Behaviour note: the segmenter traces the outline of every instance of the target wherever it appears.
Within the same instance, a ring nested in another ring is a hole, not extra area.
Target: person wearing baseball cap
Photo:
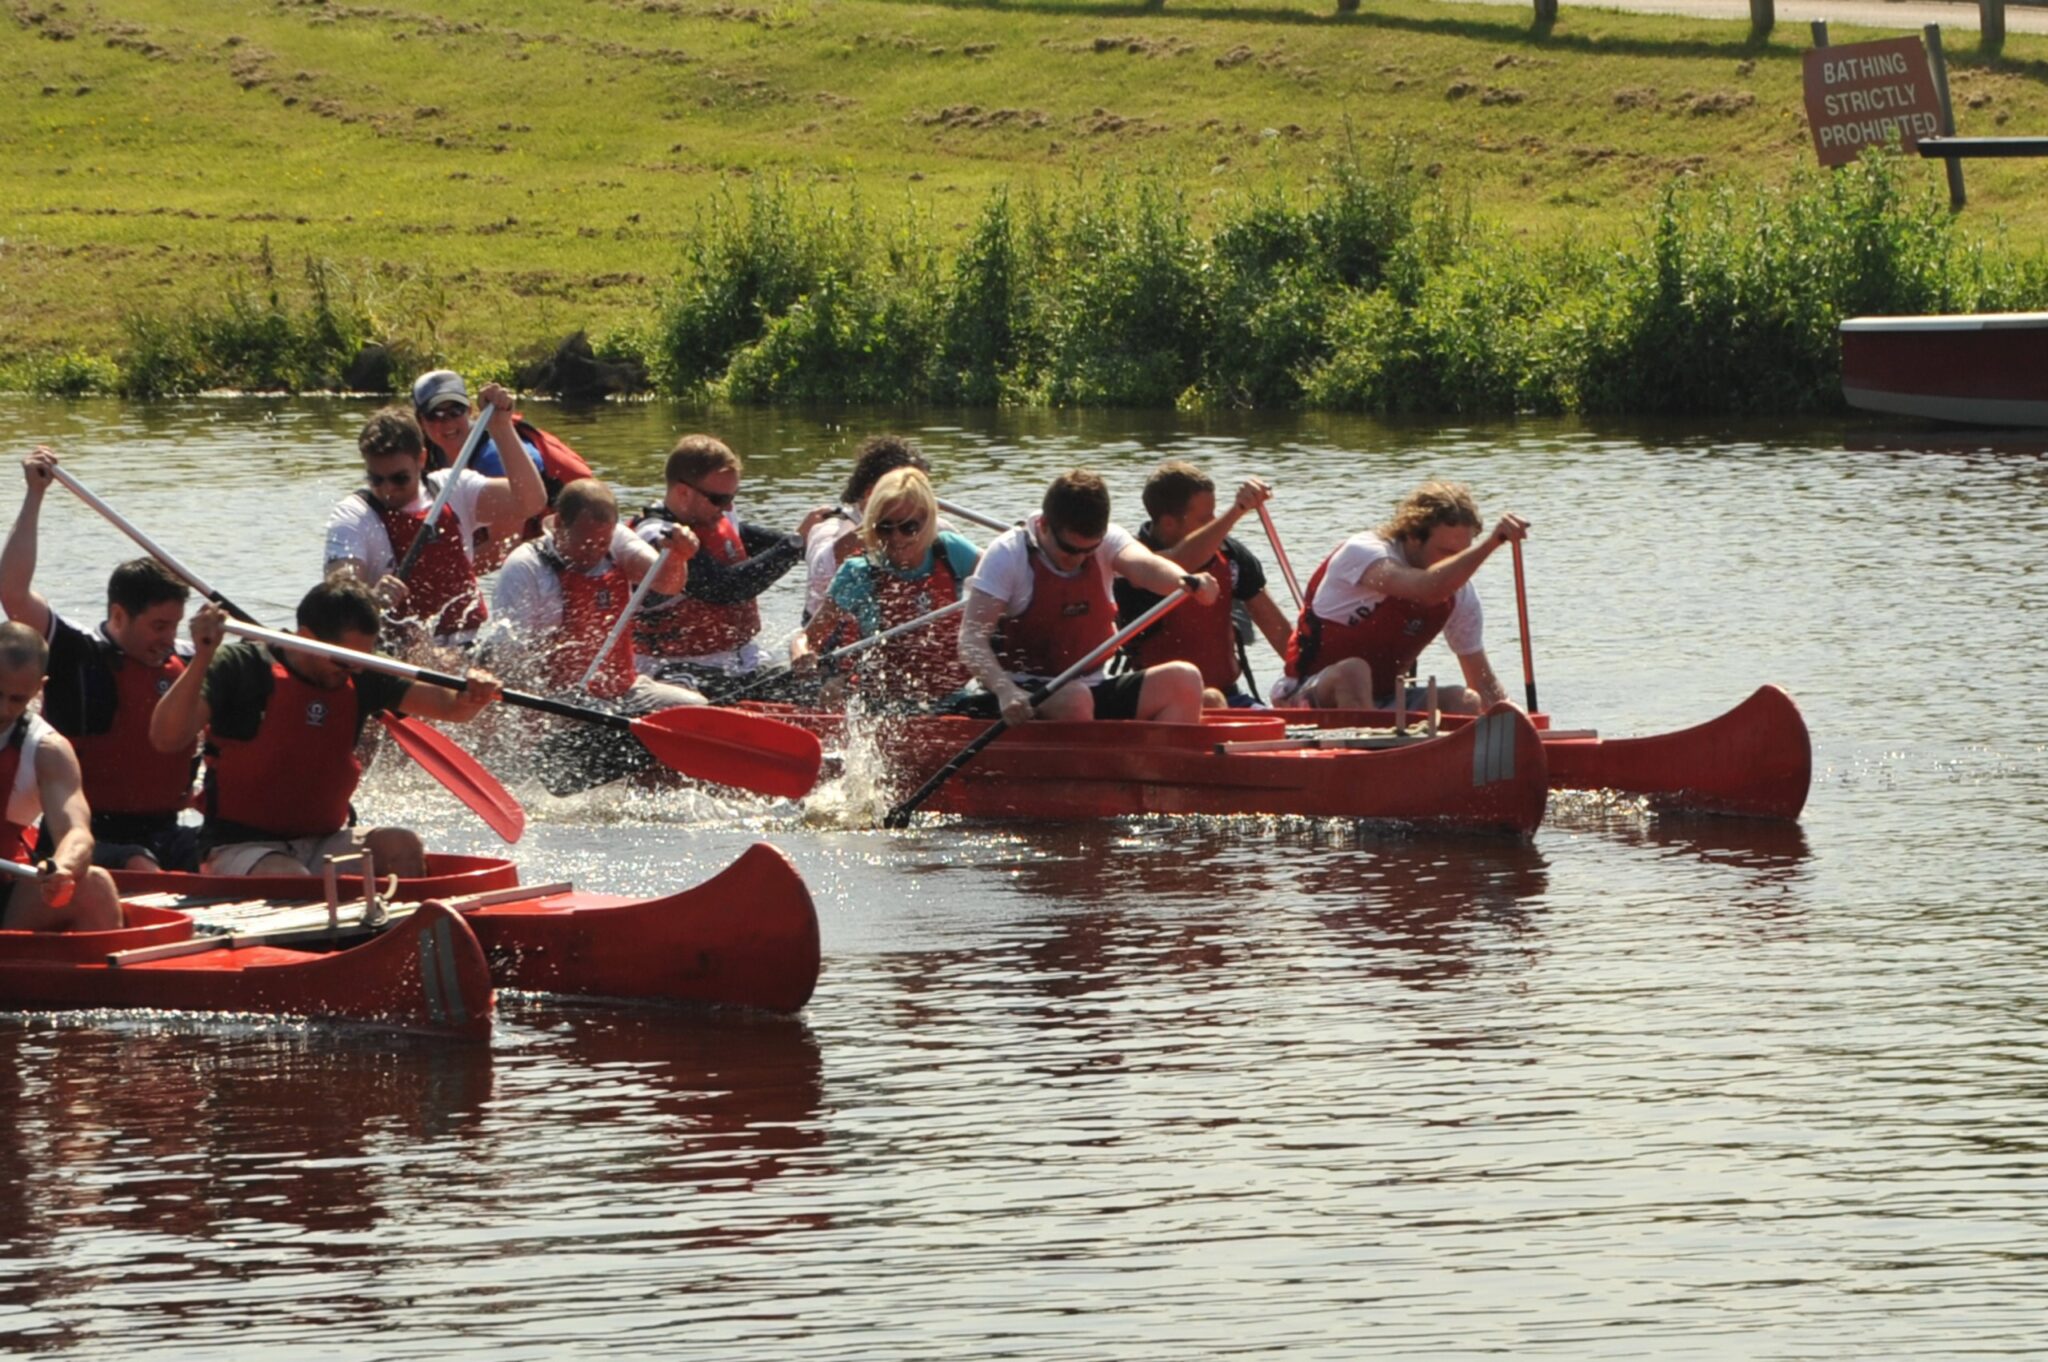
[[[412,385],[412,407],[426,440],[429,471],[449,468],[470,433],[473,417],[470,397],[463,377],[454,370],[440,369],[421,374]],[[541,474],[548,508],[552,508],[563,486],[578,479],[593,476],[590,466],[566,443],[511,412],[512,424],[518,440]],[[535,515],[520,532],[494,539],[480,555],[480,571],[492,571],[518,543],[540,537],[540,515]],[[470,467],[487,477],[500,478],[506,473],[496,434],[488,433],[472,455]]]

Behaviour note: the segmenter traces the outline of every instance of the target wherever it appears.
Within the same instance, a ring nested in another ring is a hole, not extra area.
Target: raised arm
[[[637,585],[658,562],[663,548],[673,546],[674,550],[649,588],[652,593],[667,596],[681,593],[688,584],[691,561],[699,550],[699,541],[693,532],[683,525],[671,522],[660,525],[653,540],[630,532],[615,535],[613,549],[615,557],[629,581]]]
[[[1220,588],[1212,575],[1205,573],[1188,573],[1178,562],[1155,553],[1133,538],[1114,558],[1116,572],[1138,586],[1162,596],[1178,591],[1185,584],[1194,584],[1196,598],[1204,605],[1214,603]]]
[[[513,397],[501,384],[489,383],[482,388],[478,399],[494,409],[487,429],[506,472],[503,477],[490,479],[476,501],[479,522],[499,533],[514,530],[546,509],[547,497],[541,474],[526,450],[513,423]]]
[[[51,615],[47,601],[33,589],[32,582],[37,563],[39,513],[58,459],[47,447],[38,447],[22,461],[27,490],[13,527],[0,554],[0,605],[9,619],[25,624],[47,638]]]
[[[1475,573],[1497,547],[1526,538],[1530,523],[1513,513],[1504,515],[1489,534],[1475,541],[1463,551],[1427,568],[1410,567],[1389,557],[1374,562],[1360,579],[1363,586],[1380,594],[1423,604],[1437,604],[1450,599]]]
[[[1185,569],[1194,569],[1206,565],[1222,546],[1224,540],[1244,515],[1255,510],[1271,496],[1270,488],[1259,478],[1247,478],[1238,489],[1233,503],[1217,515],[1206,525],[1190,534],[1163,555]]]
[[[225,635],[226,612],[211,602],[201,605],[190,620],[189,629],[195,655],[159,701],[149,720],[149,742],[160,753],[190,752],[210,720],[210,708],[204,696],[205,678]]]

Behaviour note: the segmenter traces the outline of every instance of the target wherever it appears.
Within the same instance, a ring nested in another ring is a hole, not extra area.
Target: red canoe
[[[356,1022],[479,1041],[490,1036],[493,996],[489,966],[477,938],[459,915],[432,904],[410,915],[381,935],[347,951],[317,953],[270,944],[240,944],[230,937],[198,938],[186,913],[139,905],[128,908],[129,926],[106,932],[0,932],[0,1007],[34,1010],[121,1009],[235,1013]]]
[[[431,900],[460,912],[487,954],[492,977],[500,987],[600,998],[743,1006],[793,1013],[805,1005],[815,988],[821,961],[817,915],[807,888],[786,855],[762,842],[706,883],[662,897],[643,899],[578,891],[559,885],[517,889],[518,871],[510,862],[479,858],[431,856],[428,877],[399,883],[393,902]],[[305,901],[324,892],[318,879],[118,872],[123,895],[151,892],[176,893],[198,918],[224,926],[256,900],[271,905]],[[342,896],[360,901],[360,879],[343,877]]]
[[[1795,820],[1803,809],[1811,784],[1812,758],[1810,734],[1796,705],[1783,689],[1766,684],[1729,712],[1694,727],[1659,736],[1613,739],[1543,730],[1542,745],[1552,788],[1611,790],[1648,797],[1658,807]],[[1379,711],[1288,711],[1282,711],[1290,723],[1327,728],[1391,726],[1393,715]],[[1459,716],[1444,716],[1446,729],[1471,722]]]
[[[1504,704],[1483,717],[1435,740],[1382,750],[1248,750],[1238,745],[1283,741],[1286,721],[1279,712],[1218,712],[1207,722],[1185,725],[1138,722],[1033,722],[1007,731],[935,793],[925,809],[988,819],[1071,820],[1146,814],[1275,815],[1391,821],[1490,831],[1533,832],[1543,815],[1547,789],[1543,745],[1526,716]],[[914,789],[989,725],[987,720],[928,716],[878,720],[877,747],[888,755],[892,780],[904,792]],[[831,742],[842,738],[843,715],[777,712]]]

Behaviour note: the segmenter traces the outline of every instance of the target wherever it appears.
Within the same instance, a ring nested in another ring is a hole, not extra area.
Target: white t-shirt
[[[1004,532],[995,538],[983,552],[979,564],[966,584],[968,591],[978,591],[1005,602],[1004,619],[1022,614],[1029,606],[1033,593],[1034,575],[1031,556],[1031,538],[1042,521],[1042,515],[1033,515],[1025,525]],[[1076,572],[1095,572],[1101,576],[1105,597],[1110,596],[1114,575],[1114,562],[1119,553],[1136,541],[1124,528],[1111,523],[1098,547]],[[1091,685],[1102,679],[1104,671],[1100,668],[1077,680],[1078,684]],[[1047,567],[1057,572],[1048,558]]]
[[[1360,621],[1385,598],[1384,594],[1360,586],[1363,576],[1379,561],[1389,558],[1401,565],[1412,566],[1398,544],[1392,544],[1369,530],[1352,536],[1336,551],[1310,603],[1317,615],[1337,623]],[[1442,637],[1453,653],[1462,657],[1483,651],[1483,614],[1474,585],[1469,581],[1458,589]]]
[[[490,617],[480,643],[498,642],[509,633],[517,642],[530,646],[560,628],[564,599],[558,574],[542,557],[541,548],[554,549],[553,532],[521,546],[510,555],[499,572],[491,604]],[[608,556],[581,575],[599,577],[616,562],[626,567],[628,577],[633,576],[633,563],[651,565],[656,553],[621,524],[614,529]]]
[[[861,522],[859,515],[842,506],[839,514],[825,518],[813,527],[805,541],[806,585],[804,616],[806,620],[814,616],[827,597],[831,582],[840,564],[834,548],[838,541],[846,533],[857,532]]]
[[[396,558],[380,515],[360,496],[352,493],[334,505],[327,523],[325,542],[325,563],[329,565],[344,559],[363,563],[373,581],[395,571]],[[473,557],[474,536],[479,526],[477,513],[478,499],[491,481],[483,475],[465,467],[459,474],[446,503],[460,523],[464,553]],[[406,510],[423,516],[430,509],[435,492],[424,485]],[[427,475],[437,487],[445,473]]]

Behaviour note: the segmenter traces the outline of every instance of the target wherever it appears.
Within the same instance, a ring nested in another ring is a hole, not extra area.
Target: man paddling
[[[190,592],[186,584],[149,557],[122,563],[109,577],[105,618],[91,633],[62,617],[32,585],[37,565],[39,513],[59,460],[49,449],[39,447],[23,460],[27,492],[0,559],[0,602],[9,618],[28,626],[48,643],[50,682],[43,692],[42,717],[69,740],[83,772],[85,798],[91,808],[95,863],[112,869],[197,869],[197,830],[181,824],[178,817],[190,804],[198,756],[196,743],[179,752],[158,753],[149,745],[148,728],[154,706],[185,669],[191,650],[176,638]]]
[[[455,472],[432,539],[419,553],[405,580],[396,576],[396,568],[425,527],[426,517],[450,472],[428,473],[424,435],[410,412],[392,406],[375,413],[363,427],[358,442],[368,485],[336,503],[327,522],[325,572],[345,570],[368,584],[398,619],[420,621],[440,646],[468,646],[488,613],[478,586],[477,536],[515,528],[544,509],[547,497],[538,470],[527,460],[514,460],[509,474],[490,477],[469,467]],[[514,440],[509,394],[495,383],[484,390],[485,400],[495,407],[491,428],[507,441]]]
[[[1053,481],[1044,496],[1040,513],[990,543],[968,583],[968,603],[959,632],[960,659],[988,692],[977,709],[1016,724],[1035,717],[1066,720],[1117,719],[1194,722],[1202,706],[1202,673],[1190,662],[1174,661],[1105,679],[1100,667],[1057,692],[1035,710],[1026,687],[1061,674],[1117,632],[1111,582],[1119,577],[1161,595],[1191,585],[1196,603],[1208,607],[1219,599],[1218,582],[1206,573],[1189,574],[1110,522],[1110,494],[1100,476],[1078,468]]]
[[[462,691],[353,667],[316,654],[249,642],[223,645],[226,611],[207,603],[191,621],[193,661],[157,706],[150,724],[151,743],[161,752],[185,751],[204,732],[207,764],[201,835],[202,870],[217,875],[309,875],[321,872],[326,857],[369,849],[380,870],[409,877],[425,873],[425,850],[416,832],[399,827],[356,828],[351,800],[363,772],[354,752],[365,722],[381,710],[452,722],[466,722],[498,697],[498,683],[488,672],[472,670]],[[298,634],[362,653],[375,653],[382,621],[376,602],[362,582],[338,573],[306,593],[297,607]]]
[[[740,457],[718,438],[695,433],[679,439],[666,460],[664,501],[649,507],[633,522],[637,533],[651,541],[675,524],[690,529],[701,548],[681,593],[658,592],[648,599],[633,628],[637,663],[648,674],[697,688],[720,690],[760,668],[764,660],[756,640],[762,626],[757,599],[801,560],[804,541],[815,526],[833,512],[828,506],[810,512],[793,535],[739,519],[732,511],[743,472]]]
[[[1477,713],[1507,697],[1483,650],[1481,607],[1471,579],[1498,546],[1526,539],[1530,523],[1510,512],[1481,538],[1482,521],[1470,489],[1461,484],[1431,480],[1406,497],[1386,524],[1348,538],[1317,567],[1306,587],[1307,602],[1287,646],[1286,674],[1271,690],[1275,705],[1301,708],[1364,709],[1393,707],[1396,685],[1412,673],[1422,649],[1441,632],[1459,661],[1466,685],[1440,688],[1437,702],[1446,712]],[[1408,705],[1413,709],[1426,701],[1420,687],[1409,687]]]
[[[69,742],[42,718],[27,711],[43,687],[50,652],[40,633],[22,622],[0,623],[0,800],[0,855],[20,865],[36,865],[32,844],[39,818],[51,844],[44,875],[34,878],[9,878],[0,929],[110,931],[123,923],[119,899],[109,873],[95,865],[90,809],[83,791],[79,762]]]
[[[1231,586],[1213,605],[1183,604],[1126,646],[1126,654],[1139,668],[1177,659],[1193,663],[1203,674],[1206,705],[1250,705],[1253,698],[1238,686],[1242,653],[1238,642],[1234,605],[1244,606],[1253,624],[1281,658],[1285,656],[1290,621],[1267,594],[1263,565],[1230,531],[1246,512],[1255,512],[1272,494],[1257,477],[1244,480],[1229,507],[1218,516],[1214,482],[1192,464],[1174,459],[1161,464],[1144,486],[1143,501],[1149,518],[1136,534],[1137,541],[1186,569],[1199,569]],[[1121,579],[1114,586],[1120,625],[1132,622],[1157,603],[1160,596]]]
[[[512,410],[510,398],[498,384],[488,384],[478,396],[495,410],[489,431],[472,455],[471,466],[487,477],[507,476],[502,450],[522,447],[541,475],[547,508],[552,508],[562,488],[570,482],[592,476],[592,469],[573,448],[556,436],[535,426]],[[426,437],[429,469],[447,469],[469,437],[473,423],[469,394],[460,374],[446,369],[427,372],[415,380],[411,391],[414,413]],[[539,537],[542,531],[538,512],[515,526],[498,528],[488,542],[476,545],[483,572],[494,570],[517,544]],[[505,415],[516,437],[506,439],[495,417]]]

